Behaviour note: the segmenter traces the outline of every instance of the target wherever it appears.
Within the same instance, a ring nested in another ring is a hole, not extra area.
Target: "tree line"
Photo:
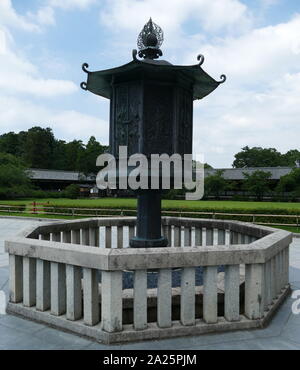
[[[239,191],[245,192],[245,194],[241,196],[234,195],[234,199],[241,198],[246,200],[249,195],[254,196],[256,200],[261,201],[267,195],[276,201],[283,201],[287,200],[297,201],[300,197],[300,168],[294,167],[290,173],[281,177],[275,186],[271,182],[271,172],[261,170],[257,170],[250,174],[245,172],[243,172],[244,179],[239,183],[235,181],[226,180],[223,176],[223,170],[218,170],[213,174],[210,175],[205,178],[205,184],[204,188],[206,197],[211,196],[218,198],[226,192],[234,192]]]
[[[241,151],[235,154],[233,163],[232,167],[236,168],[251,167],[274,167],[283,166],[294,167],[298,162],[300,165],[300,151],[296,149],[290,150],[283,154],[274,148],[270,148],[254,147],[244,146]]]
[[[21,159],[9,153],[0,153],[0,199],[32,198],[77,198],[80,193],[80,187],[76,184],[71,184],[61,191],[57,192],[51,191],[49,192],[41,190],[38,186],[33,185],[30,179],[31,174],[27,167]]]
[[[5,153],[13,155],[23,161],[28,167],[35,168],[77,171],[85,173],[97,173],[96,160],[97,156],[106,151],[108,147],[99,143],[93,135],[85,145],[81,140],[74,140],[67,142],[55,137],[51,128],[44,128],[36,126],[26,131],[22,131],[18,133],[10,132],[0,135],[0,153]],[[233,168],[254,167],[270,167],[285,166],[294,167],[297,162],[300,163],[300,151],[293,149],[283,154],[274,148],[253,147],[245,146],[239,152],[234,155],[234,160],[232,164]],[[205,168],[211,168],[210,164],[205,164]]]
[[[98,172],[96,165],[96,158],[106,150],[107,146],[100,144],[93,135],[85,145],[81,140],[73,140],[68,142],[55,138],[52,129],[35,126],[26,131],[22,131],[18,133],[10,132],[0,135],[0,153],[10,154],[17,158],[26,166],[30,168],[50,169],[63,170],[78,171],[86,174]]]
[[[26,131],[22,131],[18,133],[10,132],[0,135],[0,199],[30,196],[39,197],[39,189],[34,188],[30,181],[27,169],[32,168],[78,171],[86,174],[97,173],[99,169],[96,165],[96,158],[108,149],[107,145],[103,145],[92,135],[85,145],[81,140],[73,140],[68,142],[55,138],[51,128],[44,128],[36,126]],[[262,200],[265,194],[270,194],[275,200],[285,199],[287,194],[294,200],[300,198],[300,167],[300,151],[293,149],[283,154],[273,148],[252,147],[244,146],[239,153],[235,154],[232,166],[236,168],[289,166],[293,168],[292,172],[286,176],[282,176],[278,183],[274,185],[270,179],[272,173],[259,169],[251,174],[244,172],[244,178],[242,184],[224,179],[222,170],[218,170],[213,174],[205,178],[205,197],[212,196],[217,198],[226,192],[243,191],[256,197],[257,200]],[[74,197],[79,192],[72,184],[68,192],[64,195]],[[181,192],[173,189],[168,193],[167,197],[177,197]],[[204,168],[212,168],[207,162]],[[64,196],[58,192],[57,196]]]
[[[218,170],[213,174],[205,178],[205,197],[212,196],[218,198],[224,193],[237,192],[244,193],[244,195],[236,195],[233,197],[246,199],[248,195],[253,196],[258,200],[262,200],[266,194],[275,200],[287,200],[285,199],[298,200],[300,197],[300,167],[300,151],[296,149],[292,149],[283,154],[274,148],[251,147],[245,146],[239,152],[234,155],[234,160],[232,164],[232,168],[238,168],[277,167],[284,166],[294,168],[289,174],[281,177],[279,181],[275,184],[270,181],[271,177],[271,172],[258,169],[251,174],[243,172],[244,179],[239,182],[226,180],[223,176],[223,170]],[[213,168],[206,164],[205,168]]]

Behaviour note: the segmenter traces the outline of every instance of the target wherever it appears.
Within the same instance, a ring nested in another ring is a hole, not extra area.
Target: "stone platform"
[[[265,329],[245,330],[219,334],[206,334],[199,336],[152,341],[118,345],[104,345],[47,327],[47,326],[9,315],[0,315],[0,349],[153,349],[267,349],[300,349],[300,315],[292,314],[291,307],[294,300],[289,297],[281,307],[269,326]],[[0,219],[1,240],[0,249],[0,289],[8,295],[8,274],[7,257],[4,251],[2,240],[14,234],[21,229],[38,223],[34,221]],[[290,282],[292,290],[300,289],[300,239],[294,239],[290,249]]]

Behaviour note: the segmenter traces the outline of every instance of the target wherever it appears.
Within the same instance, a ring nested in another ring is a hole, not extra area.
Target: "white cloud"
[[[3,92],[12,94],[23,93],[47,97],[68,94],[72,93],[78,90],[78,88],[72,81],[64,80],[47,79],[40,75],[36,67],[29,62],[25,57],[18,55],[16,51],[13,50],[13,39],[7,30],[0,28],[0,87]]]
[[[102,23],[110,28],[119,30],[121,29],[136,30],[136,22],[132,22],[135,19],[141,22],[141,26],[152,16],[153,20],[160,25],[170,33],[180,28],[185,21],[198,21],[200,26],[206,30],[213,31],[220,30],[229,26],[244,26],[250,22],[250,18],[246,6],[238,0],[184,0],[186,1],[178,0],[110,0],[105,2],[107,6],[101,11],[100,15]]]
[[[83,9],[88,8],[88,7],[96,2],[96,0],[49,0],[49,5],[55,7],[61,8],[64,9],[69,9],[76,8]]]
[[[216,166],[229,166],[233,161],[233,155],[246,145],[272,147],[284,152],[292,148],[299,148],[300,86],[300,14],[296,14],[288,22],[256,28],[249,10],[240,0],[164,0],[110,0],[106,2],[102,1],[101,23],[113,31],[108,41],[109,47],[102,50],[108,63],[120,63],[120,55],[127,58],[139,31],[150,16],[165,30],[165,42],[162,49],[169,54],[167,58],[173,63],[184,64],[195,64],[198,52],[205,55],[204,70],[217,79],[221,73],[227,74],[227,81],[208,97],[194,103],[194,151],[204,152],[206,162]],[[0,32],[0,132],[27,129],[35,124],[42,124],[53,128],[57,137],[69,140],[74,138],[86,140],[92,134],[106,144],[108,140],[108,123],[78,109],[56,110],[48,107],[45,98],[59,94],[70,94],[78,89],[72,82],[61,80],[46,80],[37,67],[21,54],[22,48],[15,45],[8,29],[1,27]],[[94,1],[48,0],[46,7],[38,9],[35,21],[39,26],[55,24],[54,12],[56,8],[86,10]],[[37,30],[30,16],[20,18],[11,8],[11,1],[5,0],[10,16],[6,21],[6,27],[12,27],[14,17],[18,17],[15,26],[30,30]],[[33,103],[37,96],[43,96],[42,103]],[[272,5],[270,1],[264,0],[265,5]],[[199,22],[199,29],[195,27]]]
[[[274,5],[279,4],[277,3],[281,0],[260,0],[261,5],[265,8],[267,8]]]
[[[0,88],[9,93],[20,93],[31,94],[35,95],[39,97],[48,97],[61,95],[68,94],[72,93],[78,90],[78,87],[71,81],[39,78],[35,78],[29,75],[17,72],[9,71],[9,74],[0,74]]]
[[[37,66],[24,55],[22,46],[16,45],[10,31],[13,26],[32,31],[40,30],[30,20],[34,20],[37,24],[54,24],[53,8],[49,7],[40,8],[36,13],[27,13],[25,23],[25,17],[18,18],[18,16],[12,7],[9,0],[5,4],[0,0],[0,134],[10,131],[26,130],[35,125],[48,126],[52,127],[57,137],[67,140],[78,139],[85,141],[93,134],[103,143],[108,143],[108,122],[73,109],[55,109],[48,106],[47,98],[70,94],[80,89],[71,81],[66,80],[50,79],[43,75]],[[5,19],[6,27],[2,21],[4,5],[6,5],[6,15],[10,17]],[[77,6],[85,7],[90,1],[77,1]]]
[[[96,133],[100,131],[98,136],[101,137],[103,131],[103,123],[100,119],[72,110],[57,110],[48,108],[46,98],[72,94],[80,89],[70,80],[49,79],[42,74],[37,66],[31,63],[27,56],[22,53],[22,47],[17,46],[9,30],[9,29],[17,26],[30,31],[34,31],[38,28],[32,27],[28,27],[33,23],[26,23],[28,19],[33,19],[40,24],[53,24],[54,20],[52,8],[45,7],[38,10],[36,14],[27,13],[26,22],[23,18],[19,18],[11,6],[11,1],[0,2],[0,10],[6,9],[6,15],[10,15],[10,20],[6,19],[6,27],[0,18],[0,133],[11,131],[16,131],[25,130],[35,125],[40,125],[44,127],[50,126],[56,131],[58,137],[67,139],[72,138],[82,138],[90,136],[92,132]],[[0,17],[3,17],[3,13],[0,13]]]
[[[197,52],[191,62],[195,62],[196,55],[202,52],[202,47],[206,42],[207,36],[215,37],[219,35],[222,39],[223,34],[229,35],[247,32],[253,26],[253,18],[251,13],[245,4],[238,0],[163,0],[104,0],[105,5],[100,9],[100,24],[111,31],[110,44],[111,48],[105,52],[107,58],[114,62],[116,55],[113,49],[118,50],[118,60],[128,58],[131,49],[136,47],[136,43],[137,35],[151,16],[154,22],[160,26],[164,32],[164,42],[162,46],[162,50],[165,56],[173,63],[182,63],[183,57],[188,50],[193,50],[197,47]]]
[[[1,75],[5,73],[1,70],[7,65],[8,68],[14,69],[18,71],[22,71],[24,73],[35,73],[36,69],[32,64],[22,57],[17,55],[13,50],[14,46],[14,41],[11,35],[8,30],[0,27],[0,48],[1,56],[0,60],[1,66],[0,71]],[[11,65],[11,67],[8,66]]]
[[[0,25],[4,26],[5,25],[10,27],[19,28],[28,31],[39,31],[40,29],[38,25],[33,22],[32,22],[26,17],[19,15],[15,10],[12,5],[12,1],[10,0],[1,0],[0,3]]]
[[[299,103],[300,89],[300,16],[298,13],[288,22],[252,30],[248,33],[238,37],[229,37],[204,45],[202,51],[207,60],[202,67],[213,76],[217,77],[221,73],[226,73],[228,80],[209,96],[195,104],[194,117],[194,147],[205,154],[207,161],[215,166],[229,166],[233,161],[233,156],[245,145],[253,146],[274,147],[283,152],[295,148],[299,148],[299,127],[300,107]],[[185,63],[191,60],[199,50],[195,48],[184,57]]]
[[[55,14],[55,9],[58,8],[65,10],[77,9],[82,10],[86,9],[96,2],[96,0],[48,0],[46,5],[38,9],[35,13],[29,12],[27,14],[29,18],[36,21],[40,25],[56,25]]]
[[[223,167],[229,166],[233,161],[233,155],[246,145],[253,146],[274,147],[284,153],[290,149],[299,149],[299,127],[300,107],[299,103],[300,89],[300,72],[292,74],[288,72],[272,82],[261,92],[253,91],[237,87],[231,88],[225,84],[219,87],[217,91],[198,104],[194,112],[194,149],[200,151],[205,154],[205,160],[214,166]]]
[[[39,24],[44,25],[53,25],[57,22],[55,22],[54,12],[53,8],[49,6],[45,6],[38,9],[37,13],[34,16],[37,20]]]
[[[102,143],[108,143],[109,130],[109,126],[108,122],[90,115],[86,114],[73,110],[69,110],[67,111],[62,111],[50,117],[48,121],[53,123],[52,127],[54,128],[55,132],[59,132],[67,139],[75,138],[80,139],[86,142],[90,136],[94,135]]]
[[[4,55],[5,51],[6,53],[7,48],[7,44],[5,31],[0,29],[0,54]]]
[[[46,5],[39,8],[34,12],[28,11],[25,16],[17,13],[13,6],[12,0],[0,0],[0,25],[10,27],[22,29],[28,31],[33,31],[38,32],[42,31],[41,26],[54,25],[55,23],[55,15],[54,8],[60,8],[65,10],[74,9],[85,9],[96,2],[96,0],[47,0]]]
[[[300,13],[292,18],[289,22],[284,23],[252,30],[248,33],[239,37],[231,37],[222,39],[217,41],[213,44],[207,44],[202,46],[202,50],[206,58],[207,64],[215,73],[222,68],[222,72],[228,73],[228,78],[238,84],[245,84],[245,82],[259,83],[269,81],[281,75],[288,70],[298,68],[300,59],[300,41],[299,37],[300,31]],[[196,52],[196,49],[186,57],[190,60]]]
[[[96,136],[99,141],[103,143],[108,143],[108,123],[105,121],[87,114],[81,113],[75,110],[62,110],[62,111],[50,109],[43,105],[34,103],[30,100],[20,99],[14,97],[0,96],[0,134],[6,132],[13,131],[17,132],[28,129],[35,125],[52,128],[56,137],[66,140],[80,139],[86,142],[91,135]]]

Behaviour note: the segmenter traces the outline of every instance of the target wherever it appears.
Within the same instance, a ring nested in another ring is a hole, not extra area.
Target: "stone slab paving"
[[[4,240],[8,237],[15,234],[17,232],[21,231],[23,228],[30,227],[30,225],[33,225],[37,222],[33,222],[28,220],[24,220],[4,218],[0,218],[0,267],[7,266],[8,264],[8,256],[4,251]]]
[[[140,349],[149,350],[212,350],[216,349],[225,350],[264,349],[279,350],[277,349],[287,350],[300,349],[300,315],[293,314],[291,308],[294,300],[290,296],[280,309],[269,326],[265,329],[260,329],[219,334],[214,334],[182,338],[178,338],[156,341],[151,341],[118,345],[103,345],[75,335],[50,328],[42,324],[35,323],[15,316],[2,314],[0,309],[0,349],[66,349],[111,350],[115,349],[130,350]],[[0,219],[0,301],[2,291],[8,296],[8,257],[4,250],[4,239],[32,225],[41,224],[40,221],[17,219]],[[295,238],[290,249],[290,281],[293,290],[300,290],[300,239]]]

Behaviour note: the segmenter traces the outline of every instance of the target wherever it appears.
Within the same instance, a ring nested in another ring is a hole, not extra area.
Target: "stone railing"
[[[240,222],[166,217],[162,221],[163,234],[169,238],[169,246],[165,248],[138,249],[126,248],[135,231],[135,218],[120,218],[90,219],[54,223],[31,229],[5,242],[6,250],[9,254],[10,268],[10,300],[7,311],[96,339],[105,343],[160,338],[259,327],[264,326],[289,292],[289,245],[293,237],[290,232]]]

